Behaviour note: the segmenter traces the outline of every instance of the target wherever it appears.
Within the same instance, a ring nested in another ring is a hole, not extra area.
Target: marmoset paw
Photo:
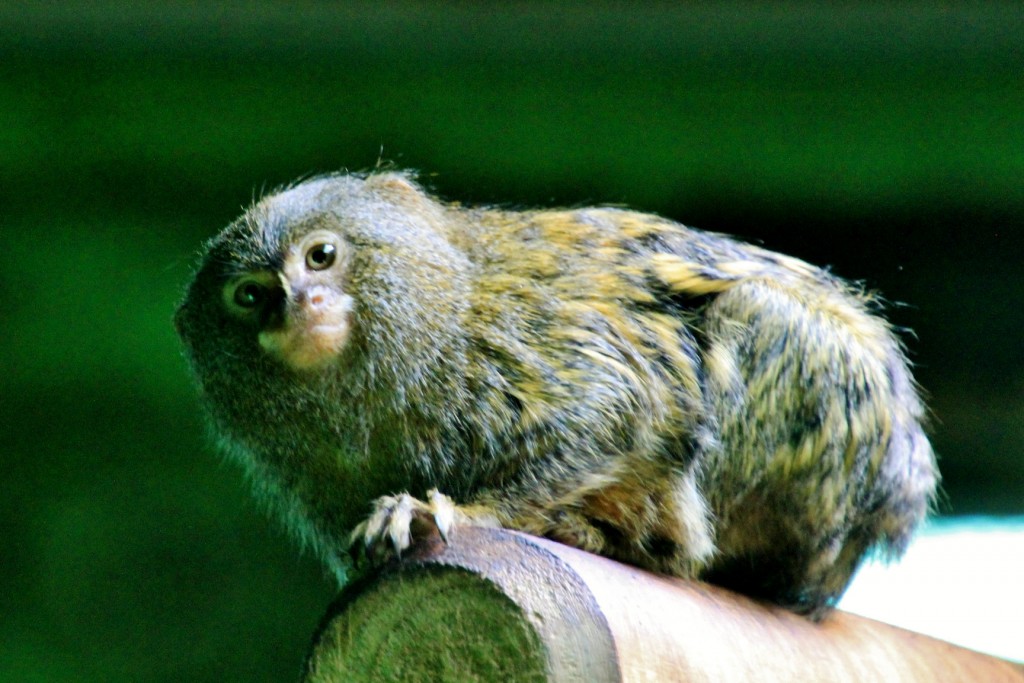
[[[455,515],[455,505],[450,498],[433,489],[428,494],[428,500],[424,502],[406,493],[395,496],[383,496],[374,501],[373,510],[369,518],[354,529],[350,537],[349,551],[357,558],[361,553],[373,561],[382,561],[390,555],[399,556],[416,541],[428,538],[435,532],[446,542],[453,526]]]

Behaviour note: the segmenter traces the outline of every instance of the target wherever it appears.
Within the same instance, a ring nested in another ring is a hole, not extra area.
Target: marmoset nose
[[[292,298],[295,305],[304,307],[308,309],[315,310],[320,309],[327,305],[329,301],[329,293],[324,287],[314,286],[307,289],[298,289],[292,292]]]

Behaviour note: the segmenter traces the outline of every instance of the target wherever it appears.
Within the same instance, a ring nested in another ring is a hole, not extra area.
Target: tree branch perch
[[[434,537],[385,570],[347,587],[326,615],[307,664],[305,683],[347,681],[544,681],[549,682],[724,681],[936,682],[973,681],[1024,683],[1024,667],[868,619],[836,611],[821,624],[707,584],[658,576],[553,542],[503,530],[460,528],[448,546]]]

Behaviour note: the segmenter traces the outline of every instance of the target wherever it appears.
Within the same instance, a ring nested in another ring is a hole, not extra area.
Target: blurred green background
[[[1024,12],[1017,3],[766,4],[359,3],[22,4],[0,5],[0,307],[3,494],[0,498],[0,681],[287,681],[296,678],[308,639],[334,589],[311,557],[302,554],[251,501],[239,471],[212,452],[169,319],[200,245],[260,192],[308,173],[373,167],[380,158],[423,171],[428,184],[452,200],[519,205],[624,204],[758,241],[862,280],[895,302],[891,317],[916,332],[906,338],[934,413],[934,440],[945,476],[944,514],[1024,513]]]

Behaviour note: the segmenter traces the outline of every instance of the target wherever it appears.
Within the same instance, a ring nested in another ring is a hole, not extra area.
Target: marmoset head
[[[328,364],[344,347],[349,336],[353,299],[344,289],[346,266],[351,251],[338,232],[315,228],[307,234],[289,235],[282,241],[276,254],[265,265],[227,277],[221,292],[224,311],[236,324],[254,336],[263,351],[295,370],[313,369]]]
[[[340,219],[330,209],[338,194],[338,181],[329,178],[300,185],[260,201],[207,245],[207,251],[195,279],[175,317],[176,327],[195,362],[212,361],[210,354],[251,363],[270,362],[295,371],[313,370],[329,364],[344,349],[351,332],[353,300],[344,288],[352,250]]]
[[[464,257],[448,243],[443,209],[404,174],[388,173],[368,176],[336,175],[306,181],[261,199],[207,244],[200,266],[175,316],[175,325],[220,433],[246,437],[256,429],[295,429],[296,421],[310,420],[313,413],[330,422],[380,396],[392,401],[406,398],[405,383],[419,382],[453,360],[452,346],[461,333],[456,322],[466,305]],[[336,432],[341,428],[336,424],[316,428]]]

